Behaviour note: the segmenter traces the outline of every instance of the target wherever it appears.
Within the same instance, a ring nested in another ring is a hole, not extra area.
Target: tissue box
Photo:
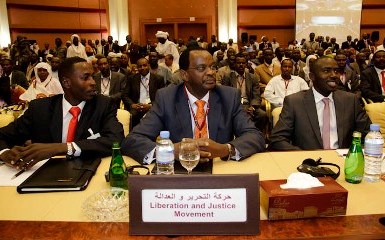
[[[267,214],[269,220],[293,219],[340,215],[345,215],[347,203],[348,191],[340,185],[333,179],[329,177],[317,178],[326,186],[307,189],[281,189],[280,185],[286,183],[286,180],[276,180],[260,181],[260,200],[262,208]]]

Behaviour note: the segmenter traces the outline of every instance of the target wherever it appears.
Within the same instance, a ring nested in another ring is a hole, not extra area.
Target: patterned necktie
[[[382,86],[384,93],[385,91],[385,71],[381,71],[382,79]]]
[[[294,74],[292,75],[297,76],[299,75],[299,73],[298,62],[296,63],[295,64]]]
[[[203,100],[198,100],[194,103],[197,105],[197,109],[195,119],[195,126],[194,137],[195,139],[200,138],[208,138],[207,131],[206,114],[204,108],[206,102]]]
[[[69,123],[69,125],[67,135],[67,142],[73,142],[75,138],[75,135],[78,122],[78,117],[81,111],[82,110],[78,107],[72,107],[69,111],[72,115],[73,116]]]
[[[323,117],[322,137],[323,143],[323,148],[326,149],[330,149],[330,113],[329,102],[329,98],[325,98],[321,100],[324,102]]]

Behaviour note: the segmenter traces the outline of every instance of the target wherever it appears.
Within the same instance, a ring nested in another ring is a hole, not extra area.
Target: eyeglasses
[[[207,70],[208,68],[213,71],[218,71],[218,69],[217,65],[213,64],[209,66],[204,64],[200,64],[202,65],[199,65],[195,67],[189,68],[190,69],[194,69],[200,72],[203,72]]]

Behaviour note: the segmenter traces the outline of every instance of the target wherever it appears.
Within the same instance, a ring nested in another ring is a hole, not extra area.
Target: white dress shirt
[[[69,111],[73,106],[65,99],[64,94],[63,96],[62,104],[63,112],[63,118],[62,137],[62,142],[65,143],[67,142],[67,136],[69,124],[73,116],[72,115]],[[73,147],[74,145],[75,151],[74,156],[80,156],[81,152],[81,150],[74,141],[73,143]],[[81,110],[81,111],[78,117],[78,122],[79,120],[86,102],[84,101],[81,102],[81,103],[77,105]]]
[[[149,84],[150,72],[145,76],[141,76],[140,89],[140,94],[139,103],[148,104],[151,102],[149,92]]]
[[[338,136],[336,118],[336,114],[334,102],[332,95],[334,93],[330,93],[330,94],[327,98],[331,99],[330,100],[329,109],[330,107],[330,145],[331,149],[335,149],[339,148],[338,141]],[[316,106],[317,113],[320,131],[321,133],[321,138],[322,136],[323,120],[323,116],[324,102],[321,100],[325,98],[326,97],[322,95],[313,88],[312,89]]]
[[[266,86],[264,93],[265,99],[269,101],[275,107],[282,106],[285,97],[294,93],[296,93],[303,90],[307,90],[309,89],[308,85],[305,80],[300,77],[292,75],[290,80],[286,81],[282,78],[282,75],[277,75],[270,80]]]

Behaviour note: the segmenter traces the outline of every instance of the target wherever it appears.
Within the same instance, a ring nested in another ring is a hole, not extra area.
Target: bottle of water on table
[[[365,170],[364,179],[369,182],[375,182],[380,179],[382,162],[382,156],[384,140],[380,132],[380,124],[370,124],[370,132],[366,135],[365,140],[364,151],[365,165]]]
[[[174,174],[174,146],[171,140],[169,139],[170,135],[169,131],[161,131],[160,134],[160,138],[157,142],[156,149],[156,156],[157,174],[162,174],[169,175]]]

